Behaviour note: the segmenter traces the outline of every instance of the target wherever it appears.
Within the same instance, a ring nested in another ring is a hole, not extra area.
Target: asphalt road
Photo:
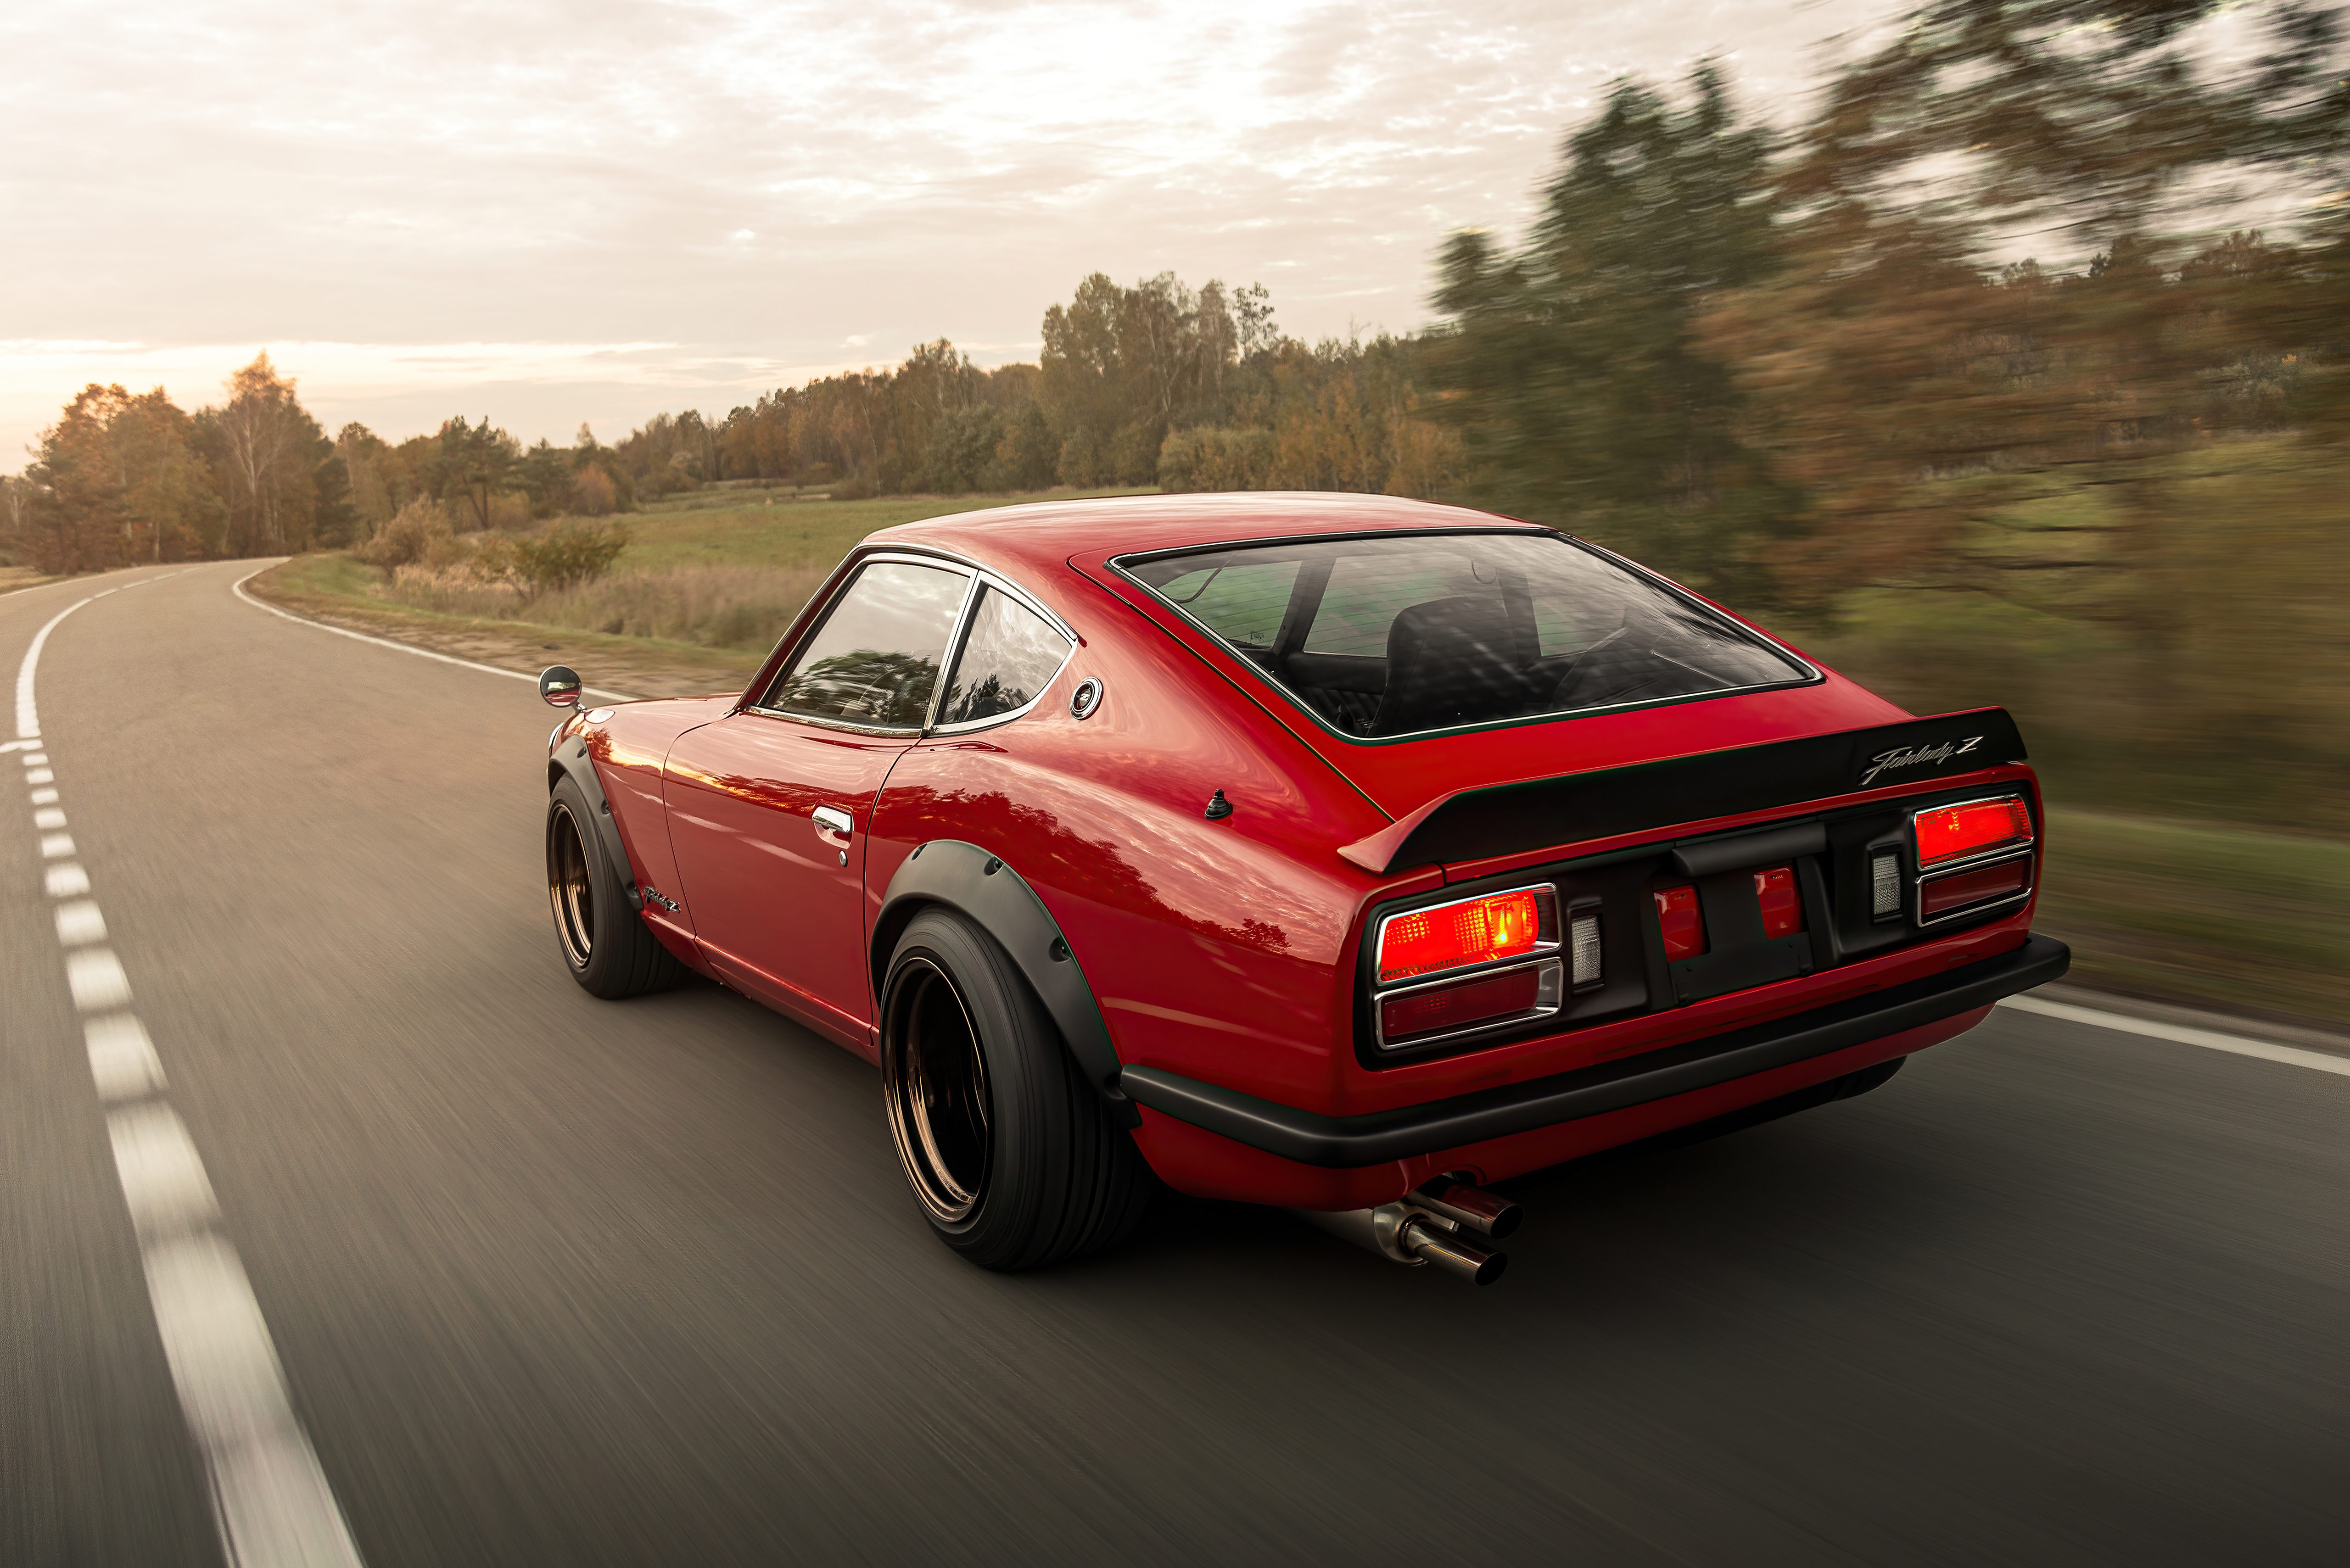
[[[1116,1255],[1037,1277],[976,1272],[931,1240],[893,1166],[869,1068],[712,986],[615,1005],[577,992],[553,950],[540,875],[544,710],[527,685],[293,626],[231,597],[249,566],[213,565],[95,600],[57,625],[37,667],[44,747],[78,857],[276,1350],[290,1404],[367,1563],[2344,1563],[2350,1538],[2350,1078],[2011,1012],[1918,1058],[1885,1091],[1711,1143],[1529,1181],[1510,1278],[1489,1292],[1386,1263],[1273,1213],[1170,1199]],[[220,1562],[199,1438],[182,1412],[47,897],[29,811],[0,822],[0,1563],[151,1564]],[[0,677],[58,608],[143,571],[0,597]]]

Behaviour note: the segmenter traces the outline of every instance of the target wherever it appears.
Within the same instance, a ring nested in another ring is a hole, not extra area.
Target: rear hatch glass
[[[1112,565],[1246,661],[1327,732],[1362,744],[1459,730],[1514,724],[1804,683],[1818,678],[1807,665],[1700,601],[1556,533],[1534,530],[1302,539],[1121,557]]]

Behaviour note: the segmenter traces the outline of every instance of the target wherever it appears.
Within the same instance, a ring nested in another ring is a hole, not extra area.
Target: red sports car
[[[699,972],[762,1002],[879,1064],[888,1124],[915,1199],[945,1243],[985,1268],[1036,1268],[1107,1245],[1131,1231],[1156,1179],[1191,1195],[1287,1207],[1392,1258],[1490,1280],[1517,1210],[1489,1185],[1591,1152],[1700,1124],[1734,1125],[1874,1088],[1912,1054],[1971,1028],[1997,999],[2062,975],[2067,950],[2031,932],[2043,809],[2015,724],[1997,708],[1917,719],[1696,595],[1584,540],[1477,511],[1366,495],[1243,493],[1074,501],[965,513],[876,533],[838,566],[743,694],[630,702],[569,715],[550,739],[546,861],[561,953],[588,992],[621,999]],[[558,666],[541,679],[548,701],[576,707],[579,678]]]

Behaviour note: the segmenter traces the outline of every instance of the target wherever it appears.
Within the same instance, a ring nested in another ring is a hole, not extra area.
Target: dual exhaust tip
[[[1482,1287],[1498,1279],[1507,1267],[1507,1254],[1479,1246],[1471,1236],[1499,1241],[1513,1233],[1523,1219],[1523,1209],[1511,1200],[1474,1187],[1458,1174],[1438,1178],[1394,1202],[1370,1209],[1343,1211],[1292,1210],[1300,1218],[1356,1244],[1409,1266],[1430,1265]]]

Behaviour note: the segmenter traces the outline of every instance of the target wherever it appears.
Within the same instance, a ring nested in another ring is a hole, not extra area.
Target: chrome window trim
[[[1920,930],[1955,921],[1972,919],[2028,900],[2036,889],[2036,849],[2033,844],[1938,866],[1932,872],[1917,877],[1911,909],[1913,922]],[[2004,864],[2010,861],[2026,861],[2023,886],[2020,890],[1971,903],[1929,919],[1923,911],[1927,887],[1954,875]]]
[[[1910,813],[1908,826],[1910,857],[1919,879],[1954,870],[2037,847],[2038,824],[2027,797],[2022,790],[2009,789],[1998,793],[1944,802]],[[1917,820],[1925,815],[1977,805],[2011,802],[2022,805],[2033,830],[2022,840],[2007,840],[1983,849],[1926,866],[1918,844]]]
[[[1371,1004],[1371,1027],[1376,1048],[1381,1052],[1409,1050],[1517,1028],[1557,1014],[1564,1008],[1567,989],[1565,962],[1553,951],[1548,955],[1516,955],[1511,960],[1470,970],[1450,971],[1434,980],[1397,986],[1374,993]],[[1415,1034],[1399,1043],[1389,1043],[1385,1029],[1383,1002],[1399,997],[1492,978],[1527,969],[1548,971],[1538,983],[1536,1004],[1532,1008],[1490,1019],[1443,1033]]]
[[[1372,997],[1374,1005],[1391,995],[1515,966],[1557,953],[1562,947],[1557,885],[1546,881],[1503,888],[1442,902],[1405,909],[1383,917],[1373,935],[1371,952]],[[1378,975],[1387,929],[1397,920],[1523,892],[1534,892],[1540,900],[1541,929],[1552,933],[1546,940],[1539,938],[1533,948],[1501,958],[1437,971],[1434,975],[1415,975],[1383,983]]]
[[[1380,745],[1619,712],[1822,683],[1825,673],[1786,644],[1634,561],[1564,531],[1534,524],[1495,527],[1461,526],[1358,531],[1300,535],[1276,535],[1120,554],[1107,560],[1109,568],[1204,635],[1325,732],[1354,745]],[[1128,565],[1222,550],[1378,539],[1453,536],[1461,535],[1548,535],[1598,556],[1648,582],[1796,666],[1804,673],[1785,680],[1731,687],[1673,697],[1557,711],[1513,718],[1377,736],[1360,735],[1336,727],[1279,677],[1206,624],[1133,575]]]
[[[1018,586],[988,570],[974,567],[975,582],[959,615],[954,639],[950,645],[950,658],[935,692],[923,734],[951,736],[972,733],[1020,719],[1042,704],[1073,659],[1079,640],[1067,625]],[[935,719],[964,652],[970,620],[983,588],[993,587],[1035,615],[1066,641],[1064,655],[1050,676],[1039,686],[1036,695],[1016,709],[951,724],[939,724]]]

